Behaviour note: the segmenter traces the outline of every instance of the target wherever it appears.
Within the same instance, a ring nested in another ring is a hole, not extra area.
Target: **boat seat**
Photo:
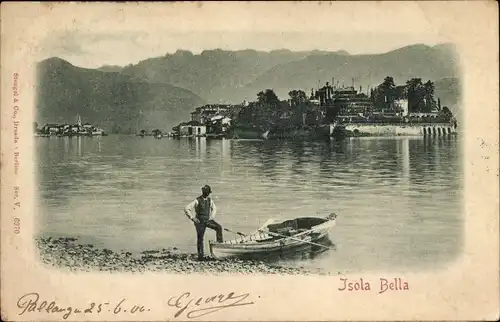
[[[298,230],[293,228],[294,227],[282,227],[277,229],[274,232],[281,235],[290,236],[295,234],[298,233]]]
[[[270,232],[281,233],[278,231],[285,231],[291,229],[298,230],[298,225],[297,220],[287,220],[287,221],[280,223],[267,225]]]

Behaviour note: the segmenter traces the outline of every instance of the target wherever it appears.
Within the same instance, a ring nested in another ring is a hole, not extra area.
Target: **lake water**
[[[216,221],[234,231],[251,232],[270,218],[287,218],[299,216],[338,214],[337,225],[330,233],[330,240],[336,247],[311,258],[281,260],[281,264],[323,269],[342,273],[381,270],[415,271],[447,265],[459,255],[463,243],[462,173],[460,137],[436,138],[354,138],[341,141],[301,142],[285,141],[178,139],[110,135],[106,137],[36,138],[38,173],[38,222],[41,236],[80,236],[81,242],[111,249],[135,252],[174,247],[186,252],[196,253],[196,238],[194,226],[183,214],[184,206],[198,196],[203,185],[210,184],[218,211]],[[207,230],[206,238],[215,239],[215,232]],[[225,238],[235,237],[226,231]]]

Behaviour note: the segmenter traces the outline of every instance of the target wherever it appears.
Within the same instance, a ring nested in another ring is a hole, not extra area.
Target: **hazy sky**
[[[179,49],[189,50],[196,54],[204,50],[217,48],[231,50],[251,49],[268,51],[279,49],[302,50],[345,50],[352,54],[379,53],[385,52],[411,44],[418,43],[424,43],[428,45],[433,45],[442,42],[438,39],[431,39],[427,37],[411,36],[404,34],[392,34],[377,35],[366,33],[339,34],[331,33],[306,33],[290,32],[286,33],[240,32],[234,33],[226,32],[162,33],[130,32],[122,33],[98,33],[66,32],[52,36],[44,41],[42,59],[55,56],[65,59],[77,66],[93,68],[107,64],[124,66],[147,58],[160,56],[174,52]]]
[[[419,43],[430,45],[445,42],[436,28],[438,21],[430,19],[429,9],[419,3],[347,2],[320,5],[313,3],[303,3],[299,6],[294,3],[252,4],[240,2],[227,4],[205,3],[198,8],[185,4],[139,6],[130,4],[118,8],[110,4],[96,6],[66,5],[49,9],[45,23],[48,29],[53,29],[41,41],[38,52],[40,59],[56,56],[67,60],[77,66],[93,68],[106,64],[122,66],[148,58],[160,56],[182,49],[198,53],[203,50],[219,48],[229,50],[252,49],[268,51],[278,49],[303,50],[345,50],[352,54],[381,53],[412,44]]]

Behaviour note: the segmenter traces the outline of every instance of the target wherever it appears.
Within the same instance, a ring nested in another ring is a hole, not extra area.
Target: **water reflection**
[[[398,179],[409,178],[411,170],[411,150],[409,139],[388,139],[384,140],[366,139],[351,139],[353,140],[336,141],[332,140],[328,144],[296,142],[257,141],[247,142],[243,145],[238,143],[234,148],[237,152],[236,159],[243,159],[250,165],[254,166],[265,176],[273,180],[277,180],[284,175],[289,178],[301,181],[313,178],[317,180],[327,177],[332,177],[334,173],[338,176],[365,174],[370,174],[369,180],[381,180],[386,184],[397,184]]]

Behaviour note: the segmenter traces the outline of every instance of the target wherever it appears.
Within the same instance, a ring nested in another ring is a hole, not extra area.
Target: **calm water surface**
[[[336,227],[331,231],[330,239],[337,247],[312,258],[288,260],[282,263],[287,265],[317,268],[343,273],[382,270],[414,271],[447,265],[459,255],[462,244],[463,215],[462,208],[462,178],[460,138],[354,138],[342,141],[295,142],[247,140],[163,139],[111,135],[103,138],[37,138],[39,207],[38,212],[40,234],[46,236],[79,236],[82,242],[115,250],[139,251],[174,247],[190,253],[196,253],[194,226],[183,214],[183,207],[200,194],[200,187],[206,183],[212,186],[214,200],[218,208],[217,221],[225,227],[242,232],[251,232],[270,218],[321,215],[335,212],[339,215]],[[207,237],[215,239],[215,233],[208,230]],[[225,231],[225,238],[235,237]]]

